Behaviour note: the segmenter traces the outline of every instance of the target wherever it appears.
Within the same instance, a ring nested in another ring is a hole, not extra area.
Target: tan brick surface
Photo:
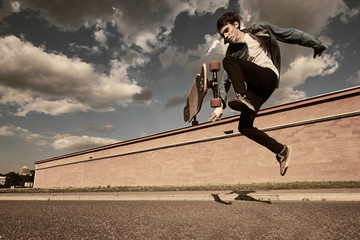
[[[35,187],[63,187],[112,186],[186,185],[252,183],[269,182],[323,181],[360,180],[360,114],[353,116],[291,127],[286,127],[275,130],[267,131],[270,136],[285,144],[292,146],[294,150],[288,173],[282,178],[279,173],[279,167],[274,154],[265,148],[241,135],[206,142],[202,142],[119,156],[115,155],[157,147],[225,135],[224,131],[232,130],[237,133],[238,117],[228,118],[216,124],[204,124],[191,128],[186,128],[124,143],[112,148],[69,155],[36,163]],[[281,111],[276,108],[262,111],[254,124],[259,128],[264,128],[352,112],[360,111],[359,103],[360,97],[359,91],[338,99],[335,93],[333,98],[325,100],[319,99],[310,103],[306,101],[291,105]],[[98,161],[96,158],[109,157]],[[85,161],[91,157],[94,161]]]

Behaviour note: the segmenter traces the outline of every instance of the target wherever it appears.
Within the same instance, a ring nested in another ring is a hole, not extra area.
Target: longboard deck
[[[201,109],[202,103],[205,96],[207,92],[207,73],[206,64],[203,64],[201,71],[201,74],[197,74],[194,80],[191,88],[188,94],[186,107],[185,105],[184,110],[184,121],[187,122],[191,122],[191,121]]]

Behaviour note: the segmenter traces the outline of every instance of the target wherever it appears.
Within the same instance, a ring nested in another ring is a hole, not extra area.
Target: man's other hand
[[[208,121],[210,121],[214,122],[218,120],[222,120],[221,119],[223,112],[223,108],[221,107],[217,107],[211,115]]]
[[[314,59],[318,56],[319,58],[322,54],[327,48],[326,46],[322,45],[320,47],[316,48],[314,48],[314,53],[313,57]]]

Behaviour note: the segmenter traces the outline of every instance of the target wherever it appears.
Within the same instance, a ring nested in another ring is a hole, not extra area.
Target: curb
[[[285,191],[266,191],[262,192],[248,191],[241,191],[237,192],[221,192],[217,193],[209,192],[163,192],[131,193],[70,193],[28,194],[24,193],[6,194],[0,194],[0,201],[8,201],[12,200],[25,201],[216,201],[226,203],[239,200],[244,201],[259,201],[263,202],[280,201],[360,201],[360,192],[343,191],[337,192],[315,192],[317,193],[298,191],[287,192]]]

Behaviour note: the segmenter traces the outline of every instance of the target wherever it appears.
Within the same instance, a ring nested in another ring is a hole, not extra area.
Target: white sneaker
[[[281,176],[284,176],[288,168],[289,163],[291,154],[292,152],[292,148],[285,145],[285,149],[280,153],[276,155],[276,158],[280,165],[280,172]]]
[[[234,110],[239,111],[246,114],[250,115],[254,113],[255,111],[255,109],[251,102],[247,99],[245,95],[243,96],[239,94],[235,94],[237,95],[237,98],[235,99],[230,99],[228,102],[229,107],[233,109]]]

